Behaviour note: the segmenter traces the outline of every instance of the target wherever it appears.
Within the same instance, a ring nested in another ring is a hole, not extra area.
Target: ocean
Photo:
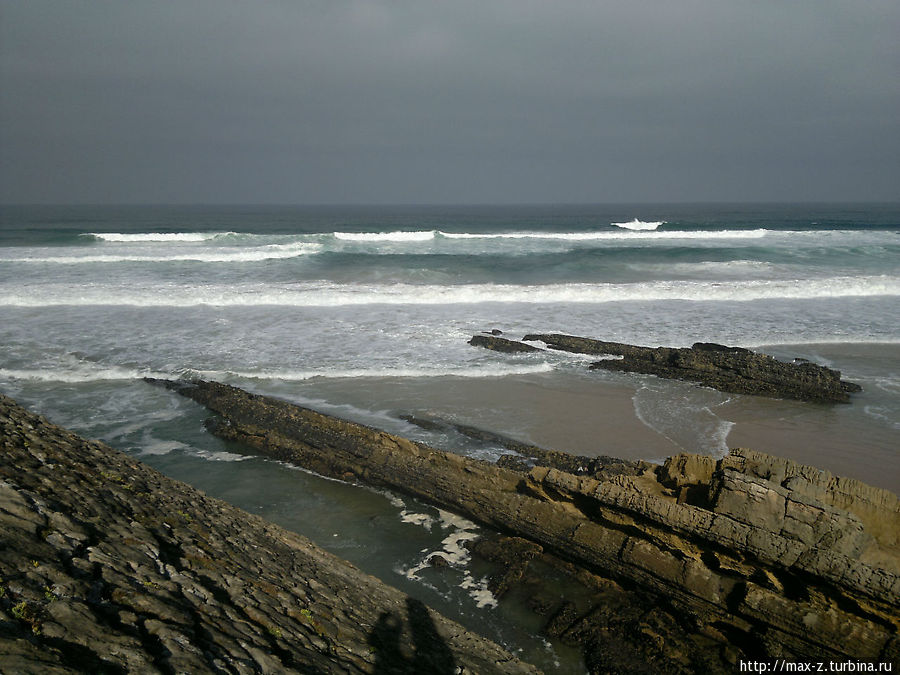
[[[141,382],[141,377],[201,377],[235,384],[472,456],[493,460],[504,450],[453,434],[414,427],[400,417],[411,414],[470,424],[551,448],[658,461],[679,451],[723,455],[729,447],[742,446],[786,456],[896,491],[900,490],[900,205],[672,205],[406,207],[0,206],[0,389],[51,420],[137,456],[163,472],[292,529],[552,672],[579,672],[578,657],[563,645],[537,637],[538,623],[515,598],[498,603],[485,588],[484,570],[460,544],[478,534],[476,525],[401,496],[327,480],[289,465],[249,456],[203,431],[204,411],[191,402]],[[804,358],[837,369],[864,388],[848,405],[823,405],[739,396],[641,375],[587,371],[588,358],[555,352],[507,356],[467,345],[471,335],[494,328],[517,340],[527,333],[558,332],[649,346],[687,346],[700,340],[753,348],[783,359]],[[442,550],[454,565],[438,571],[422,564],[433,550]]]

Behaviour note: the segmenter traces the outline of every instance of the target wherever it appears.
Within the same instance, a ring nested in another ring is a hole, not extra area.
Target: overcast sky
[[[0,0],[0,201],[68,203],[452,203],[879,200],[900,200],[900,5],[897,0],[553,0],[318,0]]]

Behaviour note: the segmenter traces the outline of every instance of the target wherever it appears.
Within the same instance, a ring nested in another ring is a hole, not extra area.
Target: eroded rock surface
[[[673,457],[660,467],[642,464],[613,475],[574,474],[551,466],[525,465],[511,469],[440,451],[393,435],[274,399],[213,382],[169,383],[164,384],[206,405],[224,420],[211,428],[220,435],[328,475],[395,488],[527,541],[585,571],[637,588],[676,609],[696,634],[725,636],[742,657],[899,659],[900,569],[896,537],[900,526],[900,502],[894,494],[791,462],[740,449],[721,460],[689,455]],[[555,622],[569,627],[582,618],[574,607]],[[675,631],[661,631],[659,641],[674,640]]]
[[[0,394],[0,671],[7,673],[388,673],[537,673],[501,649],[296,535],[171,479],[98,442],[85,440],[27,412]]]
[[[577,353],[620,357],[600,360],[591,364],[589,368],[650,374],[666,378],[696,382],[725,392],[823,402],[848,402],[851,393],[860,391],[860,387],[853,383],[841,380],[841,372],[808,362],[790,363],[779,361],[770,356],[739,347],[732,347],[710,343],[696,343],[690,348],[675,348],[665,347],[651,348],[558,334],[529,334],[522,340],[544,342],[549,348]]]

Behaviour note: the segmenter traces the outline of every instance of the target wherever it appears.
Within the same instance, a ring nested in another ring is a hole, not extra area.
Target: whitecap
[[[131,380],[146,377],[165,379],[172,377],[168,374],[154,372],[144,369],[132,369],[115,366],[107,367],[76,366],[76,367],[62,367],[50,369],[14,369],[4,368],[0,369],[0,378],[46,382],[79,383],[102,381]]]
[[[657,229],[661,225],[665,223],[665,221],[641,221],[636,218],[634,220],[627,222],[613,222],[612,225],[624,229],[635,231],[652,231]]]
[[[720,276],[749,275],[766,275],[771,276],[776,268],[772,263],[761,261],[740,259],[742,260],[714,261],[707,261],[687,263],[629,263],[628,267],[634,271],[690,275],[708,277],[712,275]]]
[[[439,231],[440,236],[449,239],[525,239],[548,240],[587,241],[619,240],[714,239],[755,239],[767,236],[772,231],[764,229],[749,230],[687,231],[666,231],[662,232],[629,230],[620,232],[614,231],[566,232],[533,232],[481,233],[454,233]]]
[[[435,231],[405,231],[383,232],[363,232],[359,233],[347,232],[335,232],[334,237],[339,240],[358,242],[382,242],[386,241],[397,242],[413,242],[428,241],[434,239],[435,235]]]
[[[250,379],[289,381],[302,381],[319,378],[328,379],[355,378],[403,378],[446,377],[475,378],[504,377],[512,375],[534,374],[552,372],[553,366],[549,363],[544,362],[535,364],[506,364],[500,363],[469,367],[402,368],[387,367],[383,368],[340,369],[322,370],[301,370],[283,369],[267,371],[203,370],[191,371],[205,378],[216,378],[224,375]]]
[[[200,250],[183,253],[171,253],[163,255],[100,254],[95,255],[37,256],[28,256],[4,259],[7,262],[42,264],[64,264],[68,265],[81,264],[134,262],[141,263],[196,262],[221,263],[238,263],[285,259],[318,253],[322,248],[321,244],[307,243],[294,243],[292,244],[276,244],[248,249],[219,249],[215,251]]]
[[[211,240],[221,236],[235,235],[235,232],[220,232],[166,233],[153,232],[149,233],[85,233],[81,236],[91,237],[101,241],[134,243],[149,242],[199,242]]]
[[[750,279],[728,282],[700,280],[667,280],[627,283],[585,283],[526,285],[498,284],[423,285],[407,284],[346,284],[327,282],[307,282],[279,285],[251,283],[226,285],[182,286],[175,283],[137,286],[118,286],[59,284],[50,283],[30,288],[28,293],[6,291],[0,295],[0,306],[28,307],[81,306],[192,307],[198,306],[231,307],[263,306],[324,307],[378,305],[438,305],[495,303],[550,304],[565,303],[594,304],[634,301],[650,301],[741,302],[782,299],[790,300],[885,296],[900,296],[900,277],[887,275],[871,276],[844,276],[813,279]]]

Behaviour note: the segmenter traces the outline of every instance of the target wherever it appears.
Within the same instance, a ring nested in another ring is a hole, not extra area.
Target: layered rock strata
[[[587,571],[600,573],[665,599],[692,620],[726,635],[745,655],[796,658],[866,658],[896,662],[900,653],[900,566],[896,536],[900,528],[900,500],[891,493],[792,462],[740,449],[718,462],[706,456],[679,455],[659,467],[638,464],[633,471],[610,476],[578,475],[545,466],[522,466],[515,470],[441,451],[381,431],[215,382],[170,383],[166,385],[200,402],[221,416],[211,429],[219,435],[327,475],[397,489],[533,543]]]
[[[501,649],[296,535],[164,476],[104,444],[86,440],[25,411],[0,394],[0,671],[7,673],[385,673],[537,673]]]
[[[842,380],[839,371],[804,361],[786,363],[767,355],[742,348],[699,342],[688,348],[657,347],[653,348],[558,334],[529,334],[524,337],[525,342],[479,336],[473,337],[469,344],[506,352],[531,351],[527,341],[542,341],[551,349],[591,355],[614,357],[591,363],[591,369],[644,373],[666,378],[696,382],[725,392],[820,402],[849,402],[851,393],[860,391],[859,385]]]

